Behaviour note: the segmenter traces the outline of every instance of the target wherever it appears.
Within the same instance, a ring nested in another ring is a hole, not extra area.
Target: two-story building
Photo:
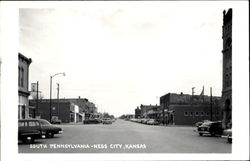
[[[31,59],[26,57],[20,53],[18,53],[18,119],[22,119],[29,118],[29,105],[28,98],[30,94],[28,88],[29,90],[29,67],[32,62],[32,60]]]
[[[197,122],[205,120],[210,120],[214,121],[217,120],[221,120],[222,116],[222,113],[219,104],[221,98],[213,96],[214,97],[203,95],[190,95],[181,93],[181,94],[172,93],[168,93],[160,98],[161,114],[162,112],[160,119],[161,123],[165,124],[186,125],[193,125]]]

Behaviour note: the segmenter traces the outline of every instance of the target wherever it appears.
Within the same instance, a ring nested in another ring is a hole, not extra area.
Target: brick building
[[[180,93],[182,94],[169,93],[159,98],[161,99],[160,100],[160,109],[161,113],[160,118],[159,117],[161,123],[166,124],[188,125],[194,125],[194,123],[204,120],[221,120],[222,116],[221,111],[219,104],[220,100],[220,97],[212,97],[212,101],[211,102],[211,97],[203,95],[191,95]]]
[[[58,116],[58,118],[62,120],[62,122],[66,123],[73,122],[80,122],[88,118],[97,113],[97,109],[94,103],[88,101],[88,99],[82,98],[78,97],[80,98],[56,99],[52,99],[51,102],[52,103],[51,107],[52,107],[51,111],[52,117],[54,116]],[[40,99],[42,100],[38,100],[38,109],[37,106],[37,100],[30,100],[29,103],[32,108],[33,106],[33,110],[30,111],[30,114],[33,118],[38,117],[48,120],[50,120],[50,99]],[[34,114],[33,116],[35,110],[37,111],[36,117]]]
[[[80,110],[79,106],[72,102],[73,101],[67,100],[61,101],[57,101],[57,99],[52,99],[51,102],[51,116],[53,117],[55,116],[62,121],[62,123],[78,122],[82,122],[85,118],[85,113],[81,110]],[[50,118],[50,101],[47,99],[42,99],[44,100],[39,100],[38,105],[39,103],[38,109],[36,109],[37,113],[37,116],[36,116],[31,115],[35,112],[30,111],[30,115],[34,116],[32,117],[37,117],[48,120],[49,122]],[[29,100],[29,105],[35,109],[37,104],[37,100]]]
[[[158,119],[160,114],[159,112],[160,106],[156,105],[142,105],[141,103],[140,109],[141,115],[140,113],[140,118],[150,118],[159,120]]]
[[[223,43],[223,48],[222,52],[223,56],[223,76],[222,89],[222,101],[221,99],[223,114],[223,120],[222,120],[224,129],[225,128],[230,128],[232,123],[232,9],[230,9],[226,12],[227,11],[223,11],[223,31],[222,35]]]
[[[29,67],[32,62],[32,60],[31,59],[26,57],[20,53],[18,53],[18,119],[23,119],[31,117],[29,115],[30,106],[29,108],[29,105],[28,98],[30,94],[29,90]]]

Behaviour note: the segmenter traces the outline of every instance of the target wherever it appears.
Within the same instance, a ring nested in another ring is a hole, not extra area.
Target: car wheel
[[[204,134],[200,133],[198,134],[201,136]]]
[[[227,139],[229,143],[232,143],[232,138],[229,138]]]
[[[26,138],[22,138],[21,140],[23,144],[24,142],[24,145],[27,141]]]
[[[52,132],[47,132],[46,135],[47,138],[53,138],[54,137],[54,133]]]
[[[35,139],[33,138],[31,138],[30,142],[33,144],[35,141]]]

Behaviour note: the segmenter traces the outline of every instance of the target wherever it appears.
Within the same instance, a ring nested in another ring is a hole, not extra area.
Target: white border
[[[248,47],[249,34],[248,30],[249,26],[248,13],[249,10],[247,1],[233,2],[227,2],[223,1],[219,2],[214,1],[202,2],[189,2],[185,1],[181,2],[149,2],[103,2],[99,1],[95,2],[60,2],[1,2],[0,15],[1,25],[0,32],[1,38],[0,45],[0,51],[2,59],[1,92],[1,160],[7,161],[18,160],[87,160],[205,160],[249,160],[249,75],[249,45]],[[160,153],[152,154],[18,154],[16,140],[18,134],[12,134],[17,128],[17,111],[16,111],[18,102],[17,93],[17,74],[18,32],[18,8],[35,8],[74,7],[81,7],[87,5],[97,5],[109,7],[115,7],[118,5],[130,5],[134,7],[137,5],[166,5],[166,3],[170,3],[177,6],[180,5],[187,6],[192,5],[199,6],[199,4],[210,6],[210,5],[225,6],[225,10],[231,7],[233,8],[233,92],[233,135],[232,154],[177,154],[164,154]]]

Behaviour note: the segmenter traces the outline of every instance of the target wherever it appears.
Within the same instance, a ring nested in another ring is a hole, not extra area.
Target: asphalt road
[[[195,132],[194,133],[195,127],[181,126],[154,126],[142,124],[122,120],[118,120],[111,125],[105,125],[101,124],[93,125],[85,125],[81,124],[75,125],[60,125],[63,129],[63,134],[55,135],[55,138],[39,139],[33,144],[26,144],[18,143],[18,147],[19,153],[231,153],[232,149],[232,144],[229,143],[224,139],[220,137],[200,136]]]

